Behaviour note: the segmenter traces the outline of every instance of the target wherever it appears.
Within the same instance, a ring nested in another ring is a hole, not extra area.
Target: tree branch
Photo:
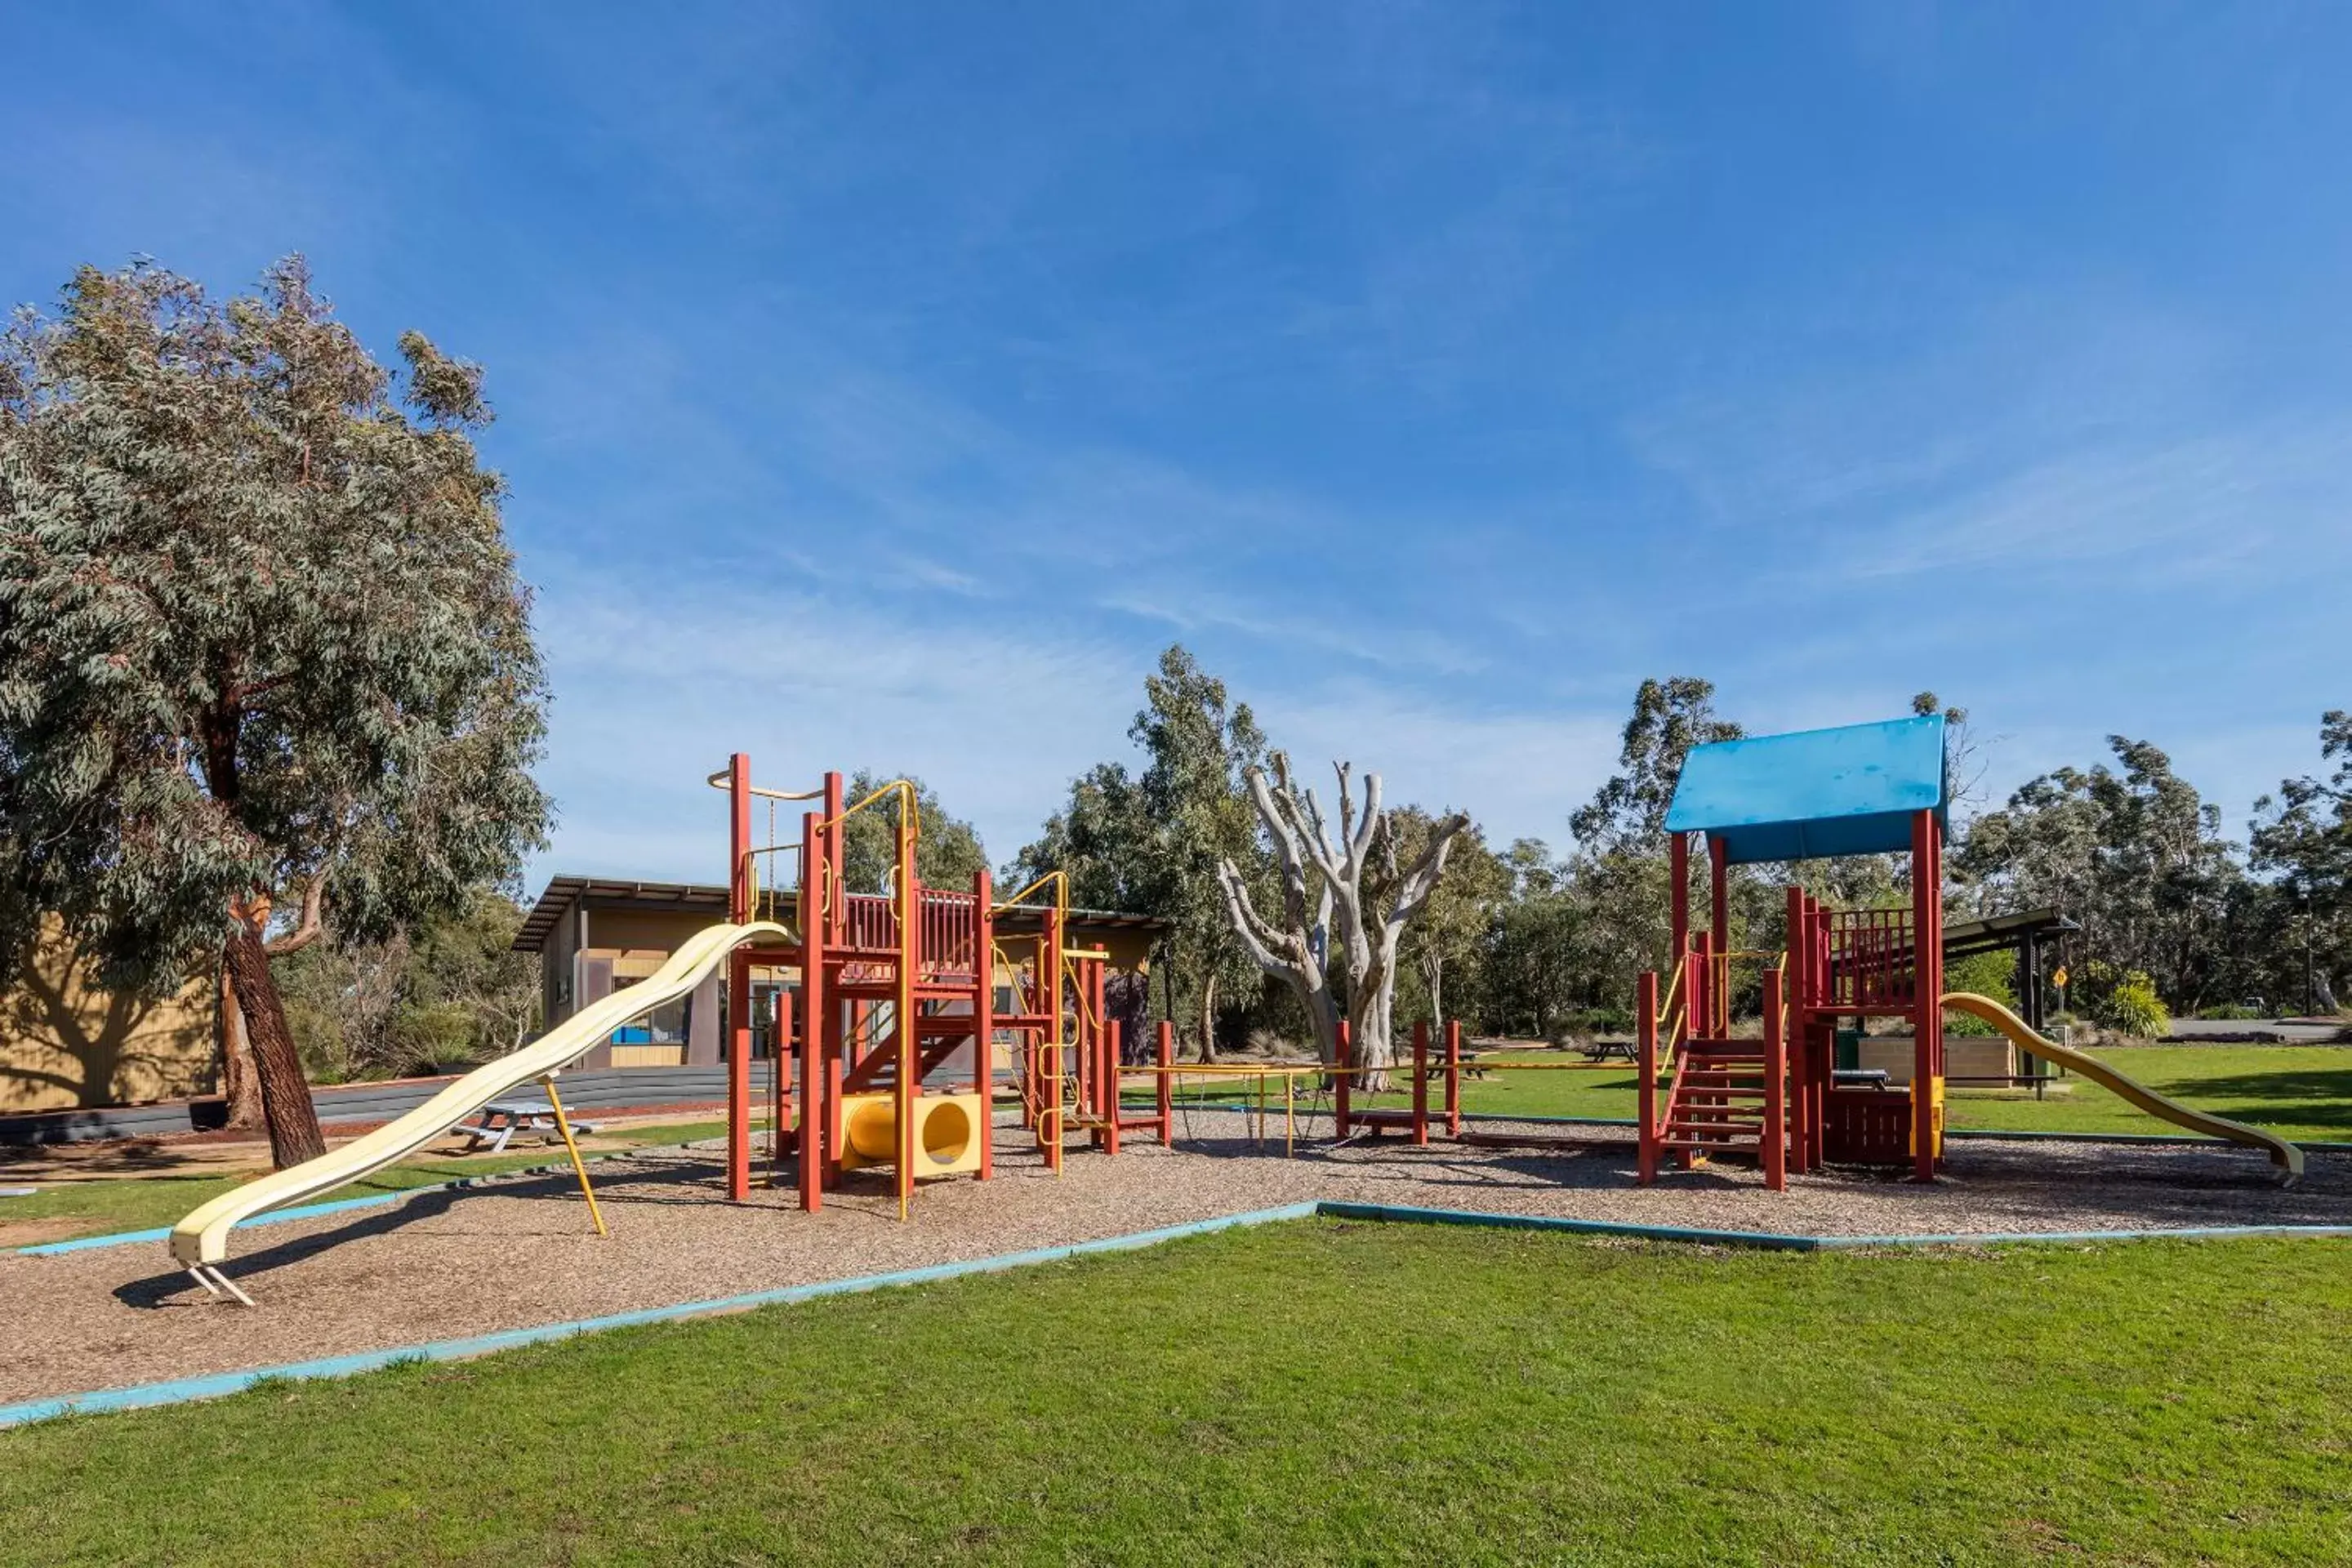
[[[1221,860],[1217,867],[1218,879],[1236,933],[1255,963],[1266,973],[1278,978],[1294,977],[1297,965],[1276,953],[1276,948],[1292,946],[1292,939],[1264,920],[1251,902],[1242,875],[1230,860]]]
[[[307,947],[321,934],[325,873],[321,870],[310,879],[304,890],[299,920],[295,930],[278,939],[266,942],[263,949],[265,954],[271,958],[289,955]]]

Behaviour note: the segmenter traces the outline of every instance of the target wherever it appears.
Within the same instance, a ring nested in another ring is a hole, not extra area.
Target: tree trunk
[[[1216,976],[1212,970],[1204,977],[1202,988],[1200,1018],[1201,1029],[1200,1060],[1204,1063],[1217,1060],[1214,1035],[1215,1018]]]
[[[271,973],[260,932],[241,914],[232,918],[226,967],[250,1040],[274,1165],[279,1170],[317,1157],[326,1152],[313,1102]]]
[[[222,1063],[221,1089],[226,1107],[226,1126],[236,1131],[258,1131],[265,1125],[257,1066],[225,957],[218,981],[217,1010]]]

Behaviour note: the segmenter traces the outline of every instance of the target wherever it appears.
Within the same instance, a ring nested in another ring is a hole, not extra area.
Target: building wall
[[[0,1111],[19,1112],[141,1103],[212,1092],[216,1086],[215,983],[209,975],[164,1003],[143,1004],[98,988],[52,921],[27,967],[0,998]]]

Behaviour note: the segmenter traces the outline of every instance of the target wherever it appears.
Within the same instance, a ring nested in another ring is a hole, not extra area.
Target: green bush
[[[2014,1010],[2018,1006],[2012,984],[2017,964],[2013,955],[2004,951],[1977,954],[1947,965],[1943,984],[1946,992],[1969,992],[1987,996]],[[1992,1026],[1971,1015],[1948,1010],[1943,1022],[1946,1036],[1991,1036],[1997,1032]]]
[[[2268,1016],[2261,1009],[2252,1005],[2232,1004],[2209,1007],[2199,1010],[2196,1016],[2205,1020],[2217,1021],[2241,1021],[2263,1019]]]
[[[2112,988],[2099,1009],[2098,1021],[2105,1027],[2134,1037],[2160,1038],[2169,1036],[2171,1016],[2158,994],[2150,976],[2137,970],[2126,973]]]

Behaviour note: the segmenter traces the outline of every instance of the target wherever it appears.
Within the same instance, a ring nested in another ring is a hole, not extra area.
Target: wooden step
[[[1677,1132],[1693,1133],[1703,1132],[1736,1136],[1759,1136],[1764,1130],[1759,1123],[1750,1121],[1693,1120],[1674,1117],[1666,1123],[1666,1131],[1670,1135]]]

